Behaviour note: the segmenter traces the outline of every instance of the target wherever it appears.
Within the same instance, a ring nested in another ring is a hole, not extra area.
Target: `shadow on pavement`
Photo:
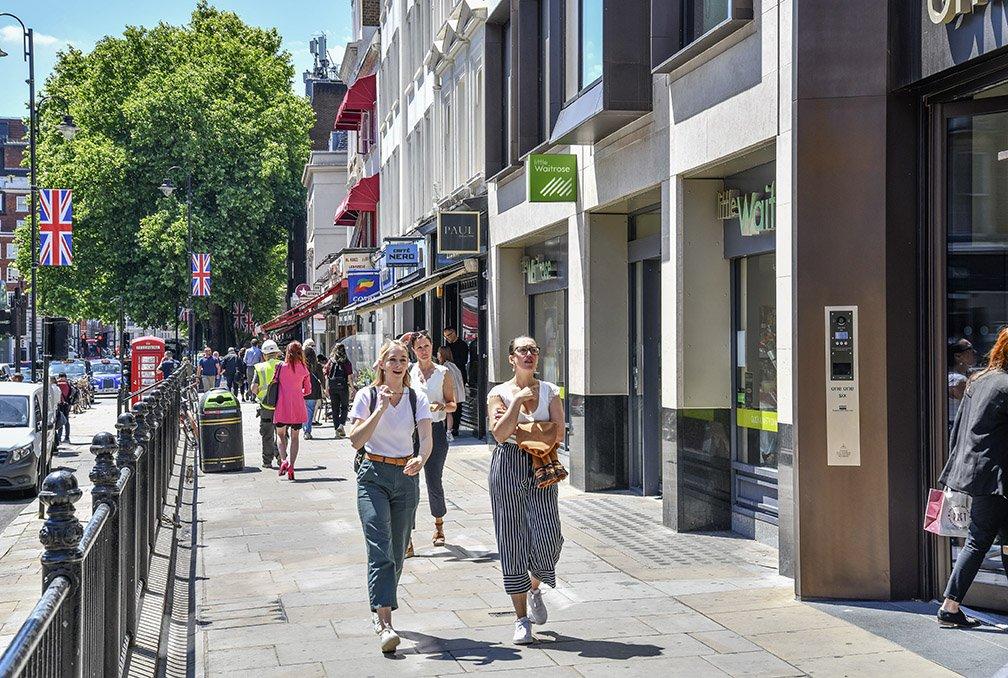
[[[398,630],[399,635],[403,638],[416,643],[416,651],[421,654],[430,655],[436,655],[448,652],[459,662],[469,662],[476,666],[487,666],[499,661],[519,661],[522,657],[521,648],[517,646],[505,645],[500,643],[483,641],[467,638],[441,638],[417,632]]]
[[[626,643],[614,640],[585,640],[563,635],[553,631],[540,631],[537,635],[549,637],[552,641],[548,647],[551,651],[572,652],[577,652],[579,657],[592,658],[600,658],[618,660],[659,656],[662,652],[661,647],[655,645]]]
[[[347,478],[339,477],[318,477],[312,478],[296,477],[293,482],[297,484],[303,483],[336,482],[343,482],[347,481]],[[300,469],[295,469],[296,474],[302,470]]]

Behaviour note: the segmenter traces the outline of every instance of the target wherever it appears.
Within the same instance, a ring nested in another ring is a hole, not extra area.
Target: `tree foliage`
[[[121,37],[104,37],[88,55],[72,48],[61,54],[44,88],[49,98],[42,109],[38,152],[39,187],[74,189],[74,266],[38,269],[38,303],[42,312],[77,318],[115,319],[121,301],[128,315],[144,326],[170,326],[191,292],[187,257],[186,178],[191,175],[193,250],[211,252],[213,273],[212,303],[229,308],[233,300],[245,301],[260,321],[277,312],[285,290],[286,231],[297,213],[304,210],[304,190],[299,178],[309,153],[308,133],[314,118],[307,100],[292,94],[293,65],[277,31],[249,27],[234,13],[219,11],[201,0],[186,26],[128,27]],[[19,270],[29,271],[31,252],[27,227],[17,234]],[[80,130],[69,143],[55,129],[67,110]],[[168,199],[157,189],[174,165],[183,169],[169,174],[178,189]],[[207,318],[208,305],[196,303],[197,314]]]

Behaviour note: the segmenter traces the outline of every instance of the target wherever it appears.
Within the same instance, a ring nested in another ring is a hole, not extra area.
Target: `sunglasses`
[[[539,355],[540,351],[539,347],[535,346],[521,346],[514,349],[513,353],[520,355]]]

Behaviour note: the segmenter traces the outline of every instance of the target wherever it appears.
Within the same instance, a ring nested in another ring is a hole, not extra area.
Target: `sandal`
[[[415,556],[412,540],[410,540],[406,549],[404,558],[411,558]]]
[[[443,518],[436,518],[435,523],[435,531],[432,540],[434,546],[440,547],[445,545],[445,536],[443,532]]]

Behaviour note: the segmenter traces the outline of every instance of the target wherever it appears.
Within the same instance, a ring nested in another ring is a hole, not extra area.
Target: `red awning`
[[[349,226],[355,226],[359,212],[374,212],[380,197],[380,191],[379,174],[368,177],[364,177],[348,191],[347,195],[337,210],[334,219],[334,225]]]
[[[282,313],[262,326],[264,333],[295,325],[313,314],[320,305],[328,298],[340,290],[347,288],[347,280],[344,278],[320,294]]]
[[[376,76],[373,74],[356,80],[349,88],[346,93],[335,118],[334,129],[339,130],[358,130],[363,113],[370,110],[374,107],[376,100]]]

